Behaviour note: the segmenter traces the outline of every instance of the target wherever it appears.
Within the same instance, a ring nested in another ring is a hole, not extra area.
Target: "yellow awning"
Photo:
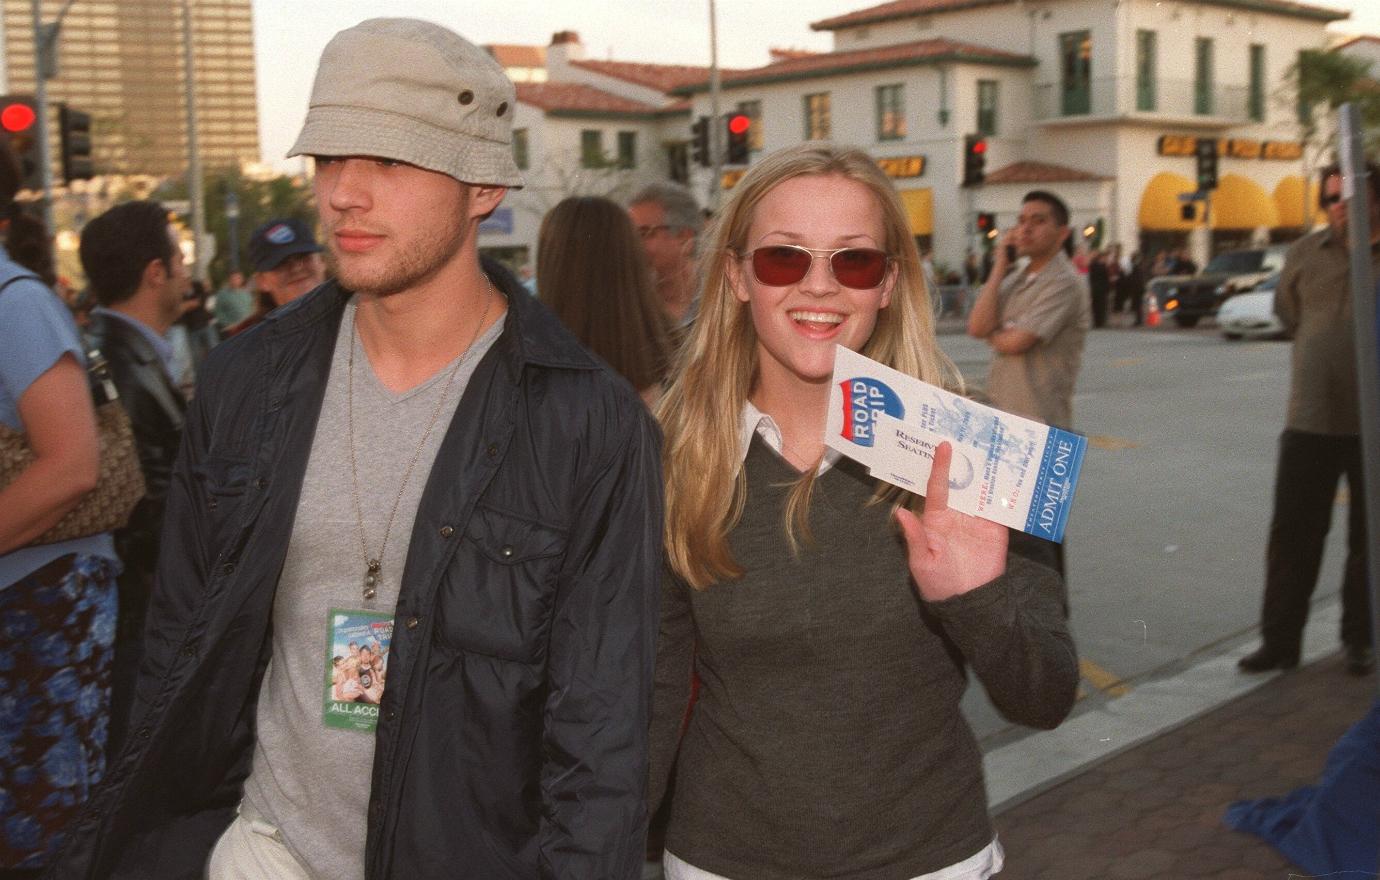
[[[1280,226],[1288,228],[1300,228],[1304,226],[1305,210],[1305,197],[1302,177],[1295,175],[1284,178],[1274,189],[1273,197],[1278,213]],[[1312,225],[1317,226],[1326,223],[1325,213],[1318,207],[1318,184],[1314,181],[1310,181],[1306,197],[1307,212],[1311,212]]]
[[[1236,174],[1227,174],[1220,177],[1217,189],[1211,195],[1211,224],[1213,229],[1254,229],[1258,227],[1272,228],[1279,225],[1279,215],[1274,201],[1256,181]]]
[[[1140,229],[1148,231],[1189,231],[1195,226],[1195,222],[1182,219],[1181,214],[1182,203],[1178,198],[1181,193],[1189,193],[1196,190],[1195,184],[1183,176],[1169,172],[1160,172],[1150,180],[1142,195],[1138,215]]]
[[[898,191],[913,236],[928,235],[933,234],[933,197],[931,188],[923,188]]]

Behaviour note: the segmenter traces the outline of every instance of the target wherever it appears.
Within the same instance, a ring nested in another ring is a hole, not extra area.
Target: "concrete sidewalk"
[[[1154,878],[1158,880],[1286,880],[1302,873],[1260,838],[1228,829],[1221,820],[1227,805],[1235,800],[1282,795],[1297,787],[1316,782],[1328,752],[1344,732],[1365,714],[1376,694],[1375,678],[1346,675],[1341,654],[1336,651],[1293,672],[1277,674],[1235,699],[1075,773],[1033,797],[1008,799],[1009,808],[994,803],[996,827],[1008,855],[1001,880],[1073,880]]]

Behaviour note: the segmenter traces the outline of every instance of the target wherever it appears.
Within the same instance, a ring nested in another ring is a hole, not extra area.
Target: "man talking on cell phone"
[[[478,255],[478,227],[521,180],[510,148],[515,89],[489,54],[441,26],[408,19],[374,19],[337,34],[323,52],[304,128],[290,154],[315,158],[314,192],[337,279],[274,312],[212,353],[190,413],[171,498],[131,741],[77,823],[55,878],[310,878],[637,878],[644,858],[646,753],[661,568],[661,472],[657,429],[635,391],[595,359],[509,273]]]
[[[994,265],[969,314],[967,333],[986,342],[994,350],[985,390],[994,407],[1057,427],[1072,430],[1072,401],[1086,337],[1092,322],[1090,293],[1086,281],[1068,257],[1071,249],[1068,207],[1056,194],[1038,190],[1025,194],[1016,226],[1006,232],[995,249]],[[1054,566],[1064,575],[1063,546],[1053,546]]]

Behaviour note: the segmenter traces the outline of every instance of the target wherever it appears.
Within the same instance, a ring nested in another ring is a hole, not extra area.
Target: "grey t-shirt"
[[[395,395],[377,379],[354,331],[355,304],[350,302],[341,323],[324,400],[274,606],[271,660],[261,685],[253,766],[244,788],[242,811],[278,827],[289,849],[313,876],[335,880],[362,877],[378,701],[386,684],[392,622],[416,511],[439,447],[474,368],[501,333],[503,321],[496,321],[475,343],[440,402],[455,361],[416,387]],[[354,346],[353,431],[365,541],[370,556],[376,558],[396,499],[396,506],[374,598],[364,599],[366,564],[354,507],[347,410],[350,347]],[[416,464],[403,487],[404,475],[420,443]],[[439,403],[440,409],[430,434],[422,441]]]

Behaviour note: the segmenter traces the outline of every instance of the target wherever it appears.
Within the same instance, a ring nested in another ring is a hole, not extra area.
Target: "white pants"
[[[311,880],[311,876],[286,846],[278,829],[265,821],[239,814],[217,842],[208,861],[207,880]]]
[[[995,837],[990,844],[972,856],[948,867],[913,878],[913,880],[986,880],[1001,870],[1004,862],[1004,851]],[[730,879],[692,866],[665,850],[663,856],[664,880],[726,880]]]

